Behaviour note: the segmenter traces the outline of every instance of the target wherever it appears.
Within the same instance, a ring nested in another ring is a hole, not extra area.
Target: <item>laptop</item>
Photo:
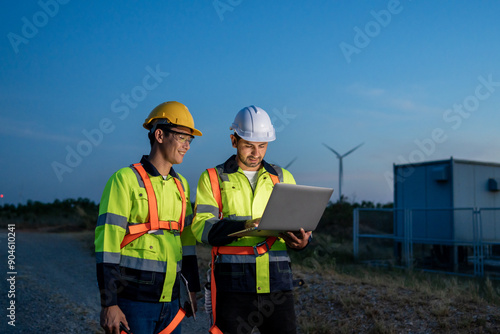
[[[314,231],[328,203],[333,192],[333,189],[320,187],[290,184],[281,183],[277,183],[274,187],[258,226],[229,234],[229,236],[234,236],[238,237],[247,236],[258,236],[262,237],[273,236],[277,236],[281,233],[287,231],[293,232],[298,231],[302,228],[306,231]]]

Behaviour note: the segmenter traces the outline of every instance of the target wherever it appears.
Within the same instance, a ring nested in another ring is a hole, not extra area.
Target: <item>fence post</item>
[[[476,236],[475,245],[476,243],[477,256],[476,260],[477,264],[477,274],[480,278],[484,276],[484,252],[482,232],[482,217],[480,208],[474,208],[475,219],[476,227]]]
[[[358,259],[359,253],[359,208],[355,208],[353,214],[353,252],[354,258],[357,262]]]
[[[411,268],[413,263],[412,264],[413,254],[413,247],[412,242],[413,244],[412,231],[412,211],[409,209],[405,209],[404,212],[404,261],[407,268]]]

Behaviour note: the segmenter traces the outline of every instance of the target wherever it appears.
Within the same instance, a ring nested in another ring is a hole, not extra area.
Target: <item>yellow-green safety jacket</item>
[[[130,225],[148,222],[148,197],[141,177],[133,167],[119,169],[107,182],[100,202],[99,215],[95,232],[95,248],[97,268],[97,277],[101,295],[101,306],[117,305],[117,297],[146,302],[169,302],[179,297],[179,275],[181,271],[188,281],[192,291],[199,291],[199,279],[195,246],[196,242],[191,230],[192,214],[189,186],[186,179],[172,169],[165,180],[144,155],[141,162],[151,181],[157,201],[158,219],[164,221],[178,221],[182,210],[181,195],[173,178],[181,180],[186,200],[186,215],[183,232],[164,230],[150,231],[120,249],[121,243]]]
[[[266,240],[262,237],[227,237],[230,233],[243,230],[246,219],[247,220],[261,217],[268,201],[274,185],[269,175],[271,173],[279,177],[280,182],[296,184],[291,172],[263,161],[263,166],[258,172],[258,178],[254,191],[246,175],[236,162],[236,156],[233,156],[223,164],[216,167],[219,177],[223,215],[223,219],[219,219],[219,210],[218,205],[213,195],[210,179],[207,171],[203,172],[198,183],[195,208],[195,215],[192,225],[192,230],[197,240],[215,246],[256,246]],[[287,248],[283,239],[278,238],[269,251],[262,255],[230,255],[222,254],[218,255],[215,261],[215,279],[218,291],[235,292],[269,293],[279,291],[288,291],[292,289],[293,280]]]

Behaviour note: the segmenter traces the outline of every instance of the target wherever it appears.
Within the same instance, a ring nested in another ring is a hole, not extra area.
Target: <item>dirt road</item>
[[[82,240],[89,237],[81,233],[40,233],[16,232],[15,245],[15,262],[14,275],[7,274],[13,271],[8,269],[8,245],[7,232],[3,231],[0,234],[0,267],[5,278],[1,280],[0,307],[2,311],[0,319],[0,333],[49,333],[54,334],[61,333],[86,333],[104,333],[99,325],[99,298],[95,272],[95,261],[90,250]],[[184,333],[207,333],[207,318],[203,311],[198,311],[198,320],[185,319],[182,324]],[[15,310],[7,310],[10,306],[11,301],[15,302]],[[8,298],[9,291],[13,291],[16,297]],[[12,313],[16,319],[6,317]],[[202,305],[203,299],[197,302]]]
[[[319,270],[307,269],[307,273],[296,270],[297,277],[306,279],[306,286],[296,293],[296,310],[301,333],[492,333],[500,333],[500,310],[497,303],[489,302],[478,295],[479,290],[486,292],[491,290],[490,298],[498,299],[498,285],[490,281],[470,281],[463,291],[457,279],[442,280],[443,289],[429,289],[430,279],[439,279],[439,276],[432,276],[410,288],[406,281],[412,286],[411,274],[403,276],[370,272],[366,278],[358,278],[323,269]],[[0,281],[0,333],[48,333],[52,334],[103,333],[99,325],[99,298],[95,275],[95,264],[91,249],[92,233],[16,233],[14,254],[8,254],[8,241],[6,232],[0,232],[0,269],[4,277]],[[192,334],[208,333],[207,317],[203,310],[203,298],[198,298],[198,320],[186,319],[182,323],[183,333]],[[206,247],[199,250],[199,263],[207,263],[209,255]],[[15,255],[15,269],[7,268],[9,256]],[[9,325],[9,315],[15,316],[15,327]],[[8,310],[11,302],[15,302],[13,311]],[[8,274],[13,270],[17,274]],[[13,292],[15,297],[8,297]]]

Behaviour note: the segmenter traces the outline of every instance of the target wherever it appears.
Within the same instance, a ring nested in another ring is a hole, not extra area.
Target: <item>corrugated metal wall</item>
[[[400,177],[395,183],[395,207],[398,209],[414,209],[412,212],[412,218],[413,238],[418,239],[442,239],[453,240],[452,221],[452,212],[449,210],[440,210],[452,207],[452,184],[450,168],[450,163],[447,161],[433,164],[427,164],[415,165],[408,169],[408,166],[395,166],[395,172],[402,176],[400,169],[406,167],[404,177]],[[397,235],[403,237],[403,226],[402,213],[400,210],[395,220]]]
[[[500,193],[488,190],[488,180],[491,178],[496,179],[500,179],[500,166],[483,164],[478,164],[454,160],[454,207],[495,208],[500,207]],[[484,239],[489,241],[500,240],[500,223],[497,210],[483,210],[481,214],[482,220],[482,234]],[[455,231],[457,239],[461,239],[472,240],[473,232],[470,226],[468,215],[460,212],[455,212]]]

